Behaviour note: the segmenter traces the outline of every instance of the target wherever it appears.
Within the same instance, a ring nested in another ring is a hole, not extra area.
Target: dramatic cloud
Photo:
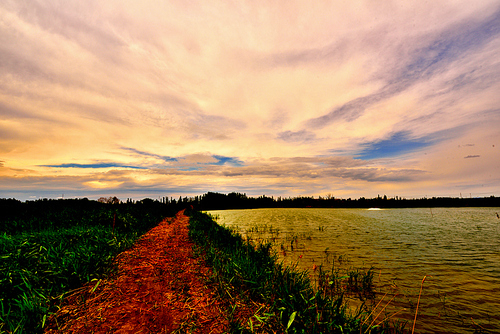
[[[497,1],[382,2],[358,1],[217,2],[155,1],[39,1],[7,0],[0,5],[0,197],[35,198],[39,197],[115,195],[125,197],[196,195],[208,191],[233,191],[280,196],[331,194],[338,197],[371,197],[385,192],[388,196],[458,196],[461,191],[479,196],[500,195],[500,130],[500,61],[500,6]]]

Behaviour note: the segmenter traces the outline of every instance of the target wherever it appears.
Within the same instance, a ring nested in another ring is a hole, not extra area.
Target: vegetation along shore
[[[97,333],[119,328],[125,331],[136,330],[139,323],[149,325],[149,332],[292,333],[409,333],[411,325],[397,320],[397,314],[383,314],[383,306],[370,302],[373,290],[373,272],[369,270],[356,271],[356,276],[333,268],[317,268],[319,280],[311,282],[307,273],[279,262],[269,244],[247,242],[237,233],[219,225],[209,216],[195,209],[209,206],[211,200],[222,194],[210,193],[200,198],[129,201],[123,203],[114,198],[91,201],[86,199],[74,200],[45,200],[22,202],[10,199],[0,199],[0,333],[76,332],[75,319],[88,319],[79,326],[81,334],[90,328]],[[111,294],[118,292],[114,300],[135,302],[135,308],[113,304]],[[358,302],[351,306],[346,296],[356,296]],[[131,313],[130,309],[148,310],[147,313]],[[252,201],[243,195],[229,195],[225,198],[233,196]],[[217,311],[209,316],[207,305]],[[189,219],[182,212],[187,206]],[[132,290],[135,295],[127,295]],[[103,327],[106,320],[109,326]]]

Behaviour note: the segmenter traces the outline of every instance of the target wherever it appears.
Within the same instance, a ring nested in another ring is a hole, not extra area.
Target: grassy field
[[[198,212],[191,212],[190,236],[200,248],[200,252],[213,270],[213,280],[218,284],[220,296],[227,299],[234,309],[242,302],[269,305],[264,311],[256,312],[247,324],[234,324],[235,332],[322,333],[395,333],[404,332],[405,323],[390,320],[385,316],[379,316],[383,309],[369,308],[363,301],[370,297],[373,287],[373,271],[354,271],[343,273],[333,269],[326,271],[319,268],[319,283],[314,287],[306,272],[287,267],[277,262],[269,244],[254,244],[243,240],[239,234],[219,225],[208,215]],[[360,306],[353,308],[349,307],[345,295],[355,293],[360,297]]]
[[[140,236],[167,216],[172,216],[175,212],[176,208],[151,200],[134,203],[108,204],[85,200],[46,200],[22,203],[14,200],[0,200],[0,333],[41,333],[48,315],[60,305],[66,293],[92,280],[100,279],[113,271],[110,263],[114,256],[133,244]]]

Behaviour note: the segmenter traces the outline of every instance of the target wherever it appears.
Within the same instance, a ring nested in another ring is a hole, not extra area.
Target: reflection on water
[[[379,299],[387,293],[386,300],[396,296],[384,313],[388,316],[399,310],[398,317],[410,321],[406,328],[411,328],[422,279],[427,276],[423,286],[415,332],[464,333],[480,332],[481,328],[500,333],[500,220],[496,215],[500,208],[419,208],[377,210],[355,209],[270,209],[209,211],[211,215],[218,217],[218,223],[237,229],[244,237],[272,242],[281,260],[288,264],[296,264],[300,268],[309,270],[314,281],[314,269],[318,267],[347,266],[357,268],[373,268],[376,273],[374,278]]]

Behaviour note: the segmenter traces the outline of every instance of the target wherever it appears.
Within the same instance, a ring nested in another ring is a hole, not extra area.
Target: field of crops
[[[67,292],[77,288],[92,280],[99,279],[112,273],[113,268],[109,264],[114,256],[133,244],[139,237],[166,217],[174,215],[177,209],[175,204],[162,203],[148,199],[138,202],[117,203],[113,204],[87,200],[45,200],[21,202],[13,199],[0,199],[0,333],[41,333],[48,316],[58,308]]]

